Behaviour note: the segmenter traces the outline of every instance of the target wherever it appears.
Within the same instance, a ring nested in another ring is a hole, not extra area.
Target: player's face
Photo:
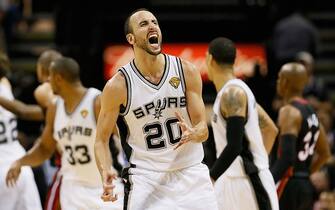
[[[37,70],[36,68],[37,78],[40,83],[46,82],[45,81],[48,79],[46,78],[45,80],[43,73],[42,66],[39,64],[37,64]]]
[[[49,73],[49,81],[52,88],[53,93],[55,94],[59,94],[59,85],[57,83],[57,75],[51,70]]]
[[[134,41],[133,45],[144,50],[148,53],[152,55],[157,55],[161,53],[162,34],[157,20],[153,14],[147,11],[142,11],[135,13],[131,18],[130,22],[132,29],[132,33],[134,40]]]
[[[206,62],[208,73],[208,79],[211,81],[213,81],[213,74],[212,70],[210,66],[211,59],[212,59],[210,54],[207,52],[206,55]]]

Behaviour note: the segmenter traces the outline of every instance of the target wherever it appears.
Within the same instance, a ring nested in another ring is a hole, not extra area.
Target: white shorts
[[[40,199],[37,187],[35,182],[33,173],[30,167],[21,167],[21,173],[18,179],[15,187],[7,187],[5,182],[7,173],[10,166],[9,165],[5,166],[0,164],[0,209],[7,210],[42,210]]]
[[[62,180],[60,192],[60,204],[62,210],[123,210],[123,185],[120,179],[114,181],[115,187],[115,191],[118,195],[118,200],[114,202],[102,202],[101,196],[103,191],[103,187],[92,187],[84,186],[78,182],[67,180]]]
[[[257,200],[256,195],[258,192],[258,197],[261,193],[254,189],[251,179],[248,176],[244,177],[233,177],[221,176],[216,182],[214,186],[218,204],[221,210],[264,210],[259,207],[260,205]],[[272,175],[268,169],[259,172],[258,176],[264,189],[270,203],[266,203],[271,206],[270,209],[273,210],[279,210],[278,198],[274,181]]]
[[[203,164],[197,164],[197,165],[171,172],[163,172],[151,171],[135,168],[130,168],[128,172],[127,182],[125,185],[125,210],[204,210],[216,210],[218,209],[215,197],[214,189],[211,183],[207,166]]]

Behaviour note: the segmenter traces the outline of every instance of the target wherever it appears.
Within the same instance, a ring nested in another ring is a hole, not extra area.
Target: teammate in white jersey
[[[267,151],[270,152],[278,131],[273,122],[261,107],[257,104],[252,92],[244,82],[234,77],[233,66],[236,54],[236,49],[233,42],[226,38],[220,37],[213,40],[209,45],[206,62],[208,67],[209,77],[214,84],[218,92],[213,108],[212,124],[217,153],[217,159],[210,171],[211,178],[215,181],[215,189],[220,209],[225,210],[239,210],[243,209],[254,210],[278,210],[278,202],[274,180],[268,168],[268,155]]]
[[[108,147],[108,143],[113,127],[117,122],[123,147],[129,162],[131,166],[122,175],[126,179],[124,205],[125,209],[138,210],[163,210],[178,209],[183,210],[190,209],[194,210],[217,209],[213,187],[210,181],[208,168],[201,162],[203,158],[203,148],[201,143],[207,139],[208,135],[204,104],[202,98],[202,82],[199,72],[188,62],[175,57],[161,53],[162,34],[156,18],[152,13],[143,8],[132,13],[127,19],[125,25],[125,32],[127,40],[132,46],[135,54],[134,60],[122,67],[116,75],[107,82],[102,94],[101,110],[98,122],[95,149],[97,163],[104,182],[104,192],[101,198],[105,201],[115,201],[117,197],[113,189],[113,173],[109,170],[110,161]]]
[[[19,118],[26,120],[39,121],[43,121],[45,118],[45,112],[49,103],[55,99],[55,96],[48,81],[49,75],[49,67],[51,62],[63,56],[60,53],[54,50],[49,50],[44,51],[39,57],[37,61],[36,69],[37,79],[41,84],[35,89],[34,94],[36,100],[39,104],[27,104],[21,101],[15,99],[11,100],[4,97],[0,96],[0,105],[4,108],[13,113]],[[58,210],[60,205],[59,202],[59,189],[61,181],[61,176],[59,172],[60,162],[60,152],[58,149],[55,155],[55,164],[58,168],[56,173],[54,175],[53,181],[49,188],[45,201],[43,200],[46,210]],[[37,173],[43,173],[42,168],[35,168]],[[44,184],[41,184],[40,188],[42,188],[41,192],[43,193],[46,189],[43,189]],[[40,178],[44,179],[43,174]]]
[[[52,62],[50,68],[50,83],[55,94],[60,96],[56,101],[48,106],[46,118],[46,124],[40,140],[37,143],[25,156],[17,160],[11,167],[7,175],[7,185],[14,185],[20,173],[21,166],[26,165],[35,166],[40,164],[49,157],[54,151],[56,147],[56,143],[60,143],[62,150],[62,163],[61,170],[63,179],[61,187],[60,198],[62,210],[83,209],[83,210],[100,209],[106,209],[122,210],[122,199],[117,203],[105,203],[101,201],[100,196],[102,186],[99,172],[95,164],[94,149],[94,142],[96,130],[96,119],[100,110],[100,91],[93,88],[88,89],[83,86],[80,80],[79,73],[79,65],[73,59],[63,57]],[[120,182],[116,189],[122,192],[122,186]]]
[[[16,116],[12,113],[0,106],[0,203],[1,209],[12,210],[40,210],[42,209],[39,195],[32,171],[30,167],[22,167],[22,174],[15,187],[11,188],[6,187],[5,179],[8,169],[13,162],[25,154],[25,150],[18,141],[17,124]],[[0,52],[0,96],[8,100],[13,100],[14,98],[12,92],[10,83],[5,76],[7,71],[9,70],[9,59],[4,53]]]

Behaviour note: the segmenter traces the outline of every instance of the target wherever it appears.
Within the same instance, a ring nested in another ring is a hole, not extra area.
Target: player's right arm
[[[25,104],[25,103],[15,99],[14,100],[10,100],[6,98],[0,96],[0,105],[9,111],[13,113],[18,117],[25,120],[44,121],[44,115],[43,111],[41,107],[37,105]]]
[[[115,201],[118,197],[113,195],[113,189],[112,180],[116,178],[116,174],[111,171],[112,162],[110,154],[109,145],[109,140],[115,126],[120,110],[120,106],[123,105],[125,106],[127,98],[127,88],[124,76],[121,72],[118,72],[113,78],[109,80],[105,86],[101,95],[101,107],[97,124],[96,138],[95,145],[95,151],[96,163],[102,178],[103,185],[104,191],[101,197],[104,201]]]
[[[258,104],[257,105],[257,109],[259,121],[259,125],[261,130],[263,141],[263,143],[268,154],[271,152],[272,148],[278,134],[278,129],[275,124],[269,116],[262,107]]]
[[[48,107],[46,119],[46,123],[45,127],[41,136],[37,141],[33,148],[28,151],[24,156],[14,162],[11,166],[7,174],[6,178],[6,182],[7,186],[14,186],[19,176],[20,172],[22,166],[33,166],[31,167],[37,166],[41,164],[52,155],[56,147],[56,142],[53,138],[53,126],[55,114],[56,109],[55,104],[52,104]]]
[[[287,171],[294,163],[296,156],[296,147],[297,139],[301,126],[302,122],[302,118],[301,114],[298,109],[297,109],[291,105],[286,105],[280,109],[278,117],[278,126],[280,131],[279,136],[279,144],[281,149],[281,153],[270,169],[273,176],[275,182],[279,181]]]
[[[316,142],[315,151],[314,156],[315,154],[315,159],[314,157],[311,166],[311,173],[313,173],[319,170],[323,164],[324,165],[331,157],[331,154],[329,144],[327,140],[327,138],[326,133],[322,124],[320,122],[320,133]]]
[[[226,88],[223,93],[221,98],[220,105],[220,110],[222,115],[226,120],[226,134],[227,144],[226,146],[214,164],[210,171],[210,175],[213,181],[217,180],[229,167],[240,153],[242,152],[243,146],[244,127],[247,117],[247,95],[243,89],[235,85],[231,85]]]

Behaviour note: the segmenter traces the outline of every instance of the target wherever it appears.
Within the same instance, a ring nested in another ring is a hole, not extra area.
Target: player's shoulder
[[[51,83],[46,82],[41,84],[35,89],[34,94],[35,98],[39,105],[40,105],[43,107],[47,107],[49,103],[53,101],[55,97],[55,96],[53,93],[52,88],[50,84]]]
[[[234,100],[240,100],[246,97],[247,96],[245,91],[241,86],[234,84],[228,86],[222,90],[222,98],[233,101]]]
[[[105,101],[109,101],[114,98],[114,102],[118,103],[122,103],[126,100],[127,96],[127,92],[129,87],[127,87],[127,83],[125,77],[125,76],[122,72],[118,71],[112,78],[108,80],[102,92],[101,100]]]
[[[126,80],[125,76],[126,76],[124,72],[118,71],[113,77],[108,80],[106,84],[104,89],[113,89],[120,90],[124,88],[126,88]]]
[[[0,80],[0,84],[5,86],[6,87],[11,90],[12,88],[10,82],[6,77],[2,77]]]
[[[185,74],[189,74],[200,73],[197,70],[196,66],[194,64],[187,60],[180,58],[181,63],[182,67],[183,70]]]

